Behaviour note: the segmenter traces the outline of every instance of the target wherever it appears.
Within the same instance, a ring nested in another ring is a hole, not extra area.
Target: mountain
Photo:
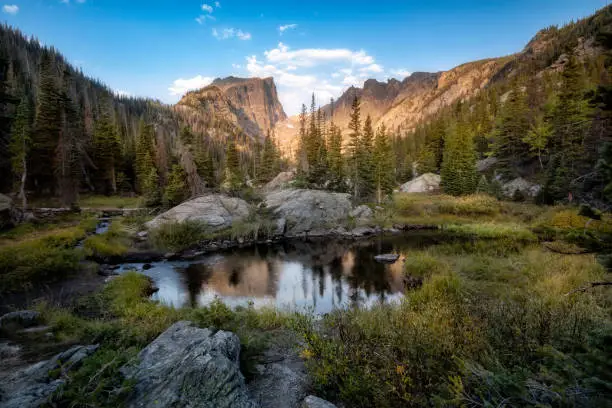
[[[279,122],[288,119],[279,100],[275,84],[273,78],[239,78],[231,76],[223,79],[217,78],[208,86],[198,90],[189,92],[179,101],[175,108],[181,111],[192,111],[224,119],[240,127],[244,132],[253,137],[262,137]]]
[[[523,50],[512,55],[465,63],[449,70],[434,73],[416,72],[401,81],[390,79],[386,82],[380,82],[374,79],[368,79],[362,88],[352,87],[346,90],[335,102],[333,108],[333,122],[342,129],[344,141],[348,136],[348,126],[352,102],[355,97],[360,98],[362,119],[370,115],[376,128],[383,124],[396,135],[410,133],[420,124],[433,117],[444,108],[450,106],[458,101],[465,101],[479,94],[483,90],[497,84],[507,84],[510,79],[519,74],[529,77],[537,76],[548,70],[553,71],[561,70],[567,58],[567,51],[571,46],[573,53],[583,60],[596,58],[603,51],[594,45],[596,36],[610,27],[610,7],[606,7],[590,17],[567,25],[561,28],[551,27],[539,31]],[[274,131],[285,153],[294,154],[298,144],[299,116],[292,116],[286,120],[278,123]],[[321,108],[328,118],[332,117],[332,107],[329,103]]]

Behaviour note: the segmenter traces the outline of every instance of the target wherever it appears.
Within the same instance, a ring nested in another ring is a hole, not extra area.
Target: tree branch
[[[586,291],[599,286],[612,286],[612,282],[608,281],[601,281],[599,282],[591,282],[587,285],[577,289],[571,291],[566,294],[565,295],[565,296],[569,296],[575,293],[582,292],[586,292]]]

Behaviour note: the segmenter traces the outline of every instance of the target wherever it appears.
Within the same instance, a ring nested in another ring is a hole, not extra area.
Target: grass
[[[82,251],[74,247],[85,238],[86,234],[94,225],[88,217],[75,226],[67,227],[48,226],[44,227],[30,226],[24,226],[17,230],[12,232],[11,238],[0,241],[0,293],[24,290],[36,285],[60,280],[79,270],[79,264],[83,257]]]
[[[416,194],[398,193],[393,196],[392,202],[389,208],[394,214],[394,222],[408,224],[431,225],[463,224],[477,222],[500,222],[529,223],[541,215],[546,210],[535,205],[504,202],[487,195],[479,194],[462,197],[455,197],[444,195]]]
[[[84,242],[84,247],[85,253],[88,257],[96,259],[102,259],[110,257],[117,257],[123,255],[128,251],[131,241],[128,234],[122,221],[116,219],[110,226],[108,231],[102,234],[89,236]]]
[[[144,207],[141,197],[110,196],[90,195],[80,196],[78,203],[79,207],[84,208],[100,209],[109,208],[137,208]],[[58,198],[50,197],[44,198],[34,198],[29,201],[28,206],[31,208],[60,208],[62,206]]]

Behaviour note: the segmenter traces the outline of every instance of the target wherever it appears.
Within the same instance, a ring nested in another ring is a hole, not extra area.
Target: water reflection
[[[379,238],[370,241],[354,243],[327,241],[314,242],[294,241],[276,245],[264,245],[205,257],[197,261],[155,263],[152,268],[144,272],[153,278],[160,290],[153,298],[178,307],[186,305],[194,306],[210,304],[217,297],[230,306],[246,305],[252,302],[255,306],[268,305],[292,309],[311,309],[318,313],[326,313],[338,307],[365,307],[380,302],[394,302],[401,298],[404,290],[403,275],[403,257],[393,265],[378,264],[374,259],[376,254],[393,252],[405,254],[408,249],[430,244],[436,238],[428,235],[410,235],[412,236]],[[124,265],[122,270],[140,266],[136,265]]]

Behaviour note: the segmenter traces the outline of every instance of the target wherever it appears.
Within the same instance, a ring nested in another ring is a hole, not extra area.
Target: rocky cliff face
[[[210,85],[199,90],[187,93],[177,104],[177,108],[185,110],[194,110],[205,115],[223,119],[238,125],[248,134],[254,137],[263,136],[279,122],[288,119],[278,98],[276,87],[273,78],[246,78],[228,77],[223,79],[217,79]]]

